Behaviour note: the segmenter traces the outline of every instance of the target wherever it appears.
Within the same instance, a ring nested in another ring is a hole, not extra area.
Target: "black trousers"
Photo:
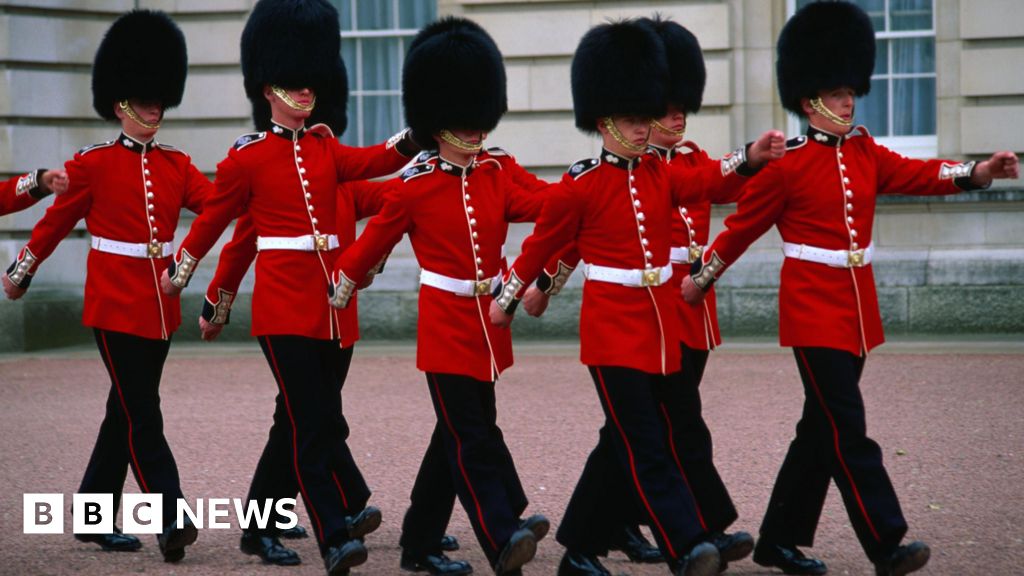
[[[259,336],[259,341],[279,388],[273,424],[250,487],[248,498],[261,503],[265,500],[293,497],[298,491],[304,502],[322,552],[349,538],[345,518],[365,508],[370,491],[347,445],[349,428],[342,412],[341,389],[348,371],[353,349],[339,347],[338,341],[322,340],[290,335]],[[272,519],[267,532],[276,533]]]
[[[679,374],[663,376],[620,367],[595,366],[589,368],[605,415],[605,423],[599,432],[599,441],[589,457],[566,510],[557,534],[557,540],[572,552],[602,555],[607,554],[609,545],[627,522],[639,522],[651,526],[652,532],[667,560],[672,563],[685,556],[691,548],[705,537],[705,529],[701,526],[694,500],[665,441],[669,434],[660,407],[673,403],[672,395],[679,386]],[[667,418],[674,424],[673,416],[670,411]]]
[[[177,499],[183,497],[177,468],[173,455],[164,435],[159,390],[162,371],[170,346],[170,340],[150,339],[123,333],[93,329],[99,351],[110,377],[111,384],[107,399],[105,415],[78,493],[113,493],[115,512],[119,505],[129,465],[143,493],[162,493],[164,527],[175,521]]]
[[[681,343],[682,363],[678,386],[667,386],[663,397],[659,399],[659,412],[666,428],[667,440],[675,464],[694,499],[698,518],[702,528],[709,533],[724,532],[739,516],[729,494],[714,464],[712,436],[702,416],[702,402],[700,394],[700,387],[709,355],[709,351],[693,349]]]
[[[466,511],[475,534],[491,564],[495,563],[500,552],[518,526],[519,518],[527,506],[527,500],[512,458],[496,420],[495,386],[493,382],[482,381],[461,375],[426,373],[437,422],[421,464],[412,492],[410,506],[404,518],[400,545],[408,551],[419,554],[440,552],[440,541],[449,522],[456,495]]]
[[[827,493],[830,480],[834,480],[841,494],[853,528],[865,552],[874,561],[888,557],[906,534],[907,526],[896,495],[883,463],[880,447],[867,436],[864,405],[858,384],[866,358],[843,351],[825,348],[795,348],[794,352],[805,391],[805,401],[802,416],[777,479],[760,532],[763,539],[775,543],[793,546],[811,546]]]

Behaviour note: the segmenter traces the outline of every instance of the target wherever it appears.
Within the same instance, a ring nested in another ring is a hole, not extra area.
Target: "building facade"
[[[400,74],[405,45],[418,28],[439,15],[458,14],[477,21],[492,33],[506,59],[510,110],[487,143],[505,148],[542,177],[554,179],[575,160],[595,155],[600,143],[574,129],[568,65],[578,40],[590,26],[608,19],[661,13],[689,27],[699,38],[707,61],[708,81],[703,110],[689,121],[688,136],[717,156],[773,127],[795,135],[802,127],[779,106],[774,80],[774,42],[787,17],[807,0],[576,1],[568,0],[333,0],[342,18],[343,50],[352,88],[346,144],[371,144],[401,129]],[[250,131],[249,105],[242,88],[237,42],[253,0],[0,0],[0,177],[39,167],[60,165],[82,146],[114,138],[118,128],[97,118],[91,107],[90,73],[93,54],[104,31],[120,12],[134,8],[164,9],[178,21],[188,40],[190,72],[182,105],[169,112],[158,139],[185,149],[200,169],[211,175],[237,135]],[[1000,148],[1024,153],[1024,4],[1015,0],[856,0],[874,17],[879,51],[871,95],[858,104],[858,116],[881,141],[905,155],[979,159]],[[934,199],[885,198],[875,222],[876,267],[883,313],[889,333],[1024,333],[1024,193],[1018,180],[994,190]],[[88,236],[80,225],[42,267],[24,301],[0,303],[0,351],[48,347],[86,340],[89,334],[78,326]],[[778,234],[767,233],[723,281],[719,296],[724,336],[773,334],[780,253]],[[361,303],[364,334],[382,337],[412,337],[417,269],[407,244],[402,245]],[[544,336],[571,336],[576,328],[580,279],[576,277],[543,320],[519,320],[517,331]],[[0,218],[0,262],[10,262],[51,200],[29,210]],[[185,319],[179,338],[195,338],[199,299],[217,263],[212,255],[204,261],[185,297]],[[248,299],[242,294],[225,336],[247,338]],[[513,257],[529,226],[514,227],[508,245]],[[716,212],[716,228],[730,210]]]

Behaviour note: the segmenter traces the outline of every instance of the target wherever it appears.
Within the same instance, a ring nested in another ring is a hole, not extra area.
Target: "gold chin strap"
[[[457,137],[450,131],[446,129],[442,129],[439,133],[440,138],[447,143],[464,152],[476,153],[482,150],[483,145],[482,140],[480,143],[474,144],[465,141]]]
[[[286,105],[295,110],[305,112],[309,112],[314,109],[316,102],[316,98],[315,95],[309,105],[302,105],[297,102],[288,95],[287,91],[277,86],[271,86],[272,92],[286,104]]]
[[[602,119],[602,123],[615,140],[627,150],[636,153],[643,153],[647,147],[647,142],[641,145],[635,145],[625,138],[614,123],[611,117],[606,117]]]
[[[123,100],[118,103],[119,108],[133,121],[139,125],[147,129],[154,130],[159,129],[161,123],[149,123],[143,120],[131,106],[127,100]]]
[[[666,135],[682,138],[684,136],[686,128],[685,123],[683,129],[676,131],[669,128],[660,123],[658,120],[653,120],[653,127],[660,132]]]
[[[820,97],[813,98],[809,102],[813,110],[825,117],[827,119],[841,126],[848,127],[853,125],[853,119],[848,121],[837,115],[824,105]]]

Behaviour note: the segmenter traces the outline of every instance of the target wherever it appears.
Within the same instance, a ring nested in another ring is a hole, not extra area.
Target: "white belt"
[[[845,268],[865,266],[871,262],[874,249],[873,243],[866,248],[853,251],[843,250],[831,250],[800,244],[784,242],[783,247],[783,252],[786,257],[824,264],[832,267]]]
[[[137,258],[159,258],[171,256],[174,252],[173,242],[143,243],[131,243],[112,240],[96,236],[92,236],[91,243],[91,247],[96,250],[102,252]]]
[[[678,264],[690,264],[700,259],[703,255],[704,247],[700,246],[693,246],[689,247],[672,247],[670,250],[670,262]]]
[[[501,275],[500,273],[493,278],[478,281],[468,280],[462,280],[449,277],[423,269],[420,275],[420,284],[426,285],[446,291],[460,296],[469,297],[490,294],[494,282],[500,281]]]
[[[323,251],[337,249],[340,245],[337,235],[332,234],[326,235],[311,235],[313,234],[295,237],[271,237],[259,236],[257,239],[257,247],[258,251],[269,250]]]
[[[672,265],[668,264],[662,267],[648,270],[634,269],[623,269],[583,263],[583,269],[584,277],[588,280],[605,282],[634,287],[658,286],[666,283],[672,277]]]

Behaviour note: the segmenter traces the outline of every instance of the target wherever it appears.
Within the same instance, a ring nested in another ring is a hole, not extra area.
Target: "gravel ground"
[[[1012,341],[994,345],[933,342],[899,345],[869,358],[862,382],[870,434],[880,443],[911,528],[908,537],[929,542],[934,554],[923,575],[1024,574],[1024,443],[1024,345]],[[68,511],[98,429],[109,383],[94,349],[0,357],[0,487],[0,574],[273,574],[277,576],[323,573],[313,539],[293,544],[306,562],[295,568],[267,567],[237,551],[238,529],[204,530],[181,564],[165,565],[151,537],[138,553],[106,553],[64,535],[22,535],[22,493],[64,492]],[[167,435],[179,465],[186,497],[243,497],[268,430],[275,387],[257,346],[175,346],[167,363],[162,392]],[[588,376],[571,345],[531,345],[520,349],[517,363],[498,384],[499,419],[531,500],[530,512],[545,513],[556,527],[600,425],[600,410]],[[369,540],[370,561],[352,572],[354,576],[402,574],[398,567],[400,519],[433,422],[427,390],[408,346],[358,346],[344,397],[353,432],[350,444],[374,492],[371,502],[383,510],[385,523]],[[755,533],[800,410],[801,390],[792,354],[767,345],[737,345],[713,354],[703,386],[706,417],[715,437],[717,463],[741,514],[734,528]],[[827,562],[833,575],[873,574],[854,537],[840,499],[833,486],[812,552]],[[489,572],[462,509],[457,507],[450,530],[464,545],[453,557],[469,560],[481,575]],[[563,549],[550,537],[523,573],[553,576]],[[615,573],[641,575],[668,574],[665,566],[634,566],[615,553],[605,564]],[[729,567],[732,574],[773,574],[746,559]],[[126,492],[139,491],[130,478]],[[299,521],[309,526],[303,509]]]

